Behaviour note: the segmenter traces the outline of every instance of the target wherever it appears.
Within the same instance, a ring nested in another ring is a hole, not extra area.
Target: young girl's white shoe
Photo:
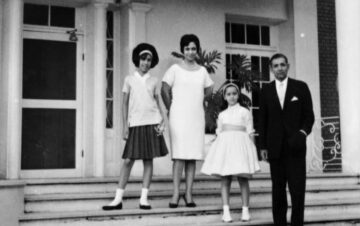
[[[232,222],[232,219],[230,214],[230,210],[228,205],[224,205],[223,208],[223,210],[222,221],[227,223]]]
[[[241,220],[244,221],[250,221],[250,220],[251,216],[250,218],[249,208],[247,207],[242,207],[242,215]]]

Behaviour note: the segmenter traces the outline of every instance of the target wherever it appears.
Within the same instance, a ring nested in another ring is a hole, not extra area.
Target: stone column
[[[3,106],[5,108],[3,118],[4,125],[0,125],[5,127],[4,134],[4,151],[6,155],[6,178],[11,179],[18,179],[20,174],[21,150],[21,118],[22,82],[22,35],[23,13],[23,1],[19,0],[5,0],[3,3],[3,32],[2,75],[6,92],[4,97],[5,103]]]
[[[133,63],[131,59],[132,50],[137,44],[141,42],[145,42],[147,40],[146,35],[146,29],[147,31],[146,22],[146,13],[151,10],[152,6],[148,4],[133,2],[129,4],[129,54],[129,74],[132,74],[134,69]]]
[[[360,78],[359,74],[360,70],[360,23],[356,23],[360,20],[360,0],[336,0],[336,21],[337,37],[338,59],[338,78],[340,111],[341,131],[341,144],[343,171],[349,173],[360,174],[360,166],[359,162],[360,158],[360,153],[359,149],[360,145],[360,141],[359,137],[360,131]]]
[[[95,3],[94,6],[94,51],[94,107],[94,125],[93,129],[94,139],[93,144],[94,150],[94,176],[100,177],[104,176],[105,135],[106,125],[106,14],[107,4],[101,3]]]

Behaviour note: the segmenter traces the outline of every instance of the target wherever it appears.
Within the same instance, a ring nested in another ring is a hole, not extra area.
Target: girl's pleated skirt
[[[157,125],[147,125],[143,126],[129,127],[129,133],[124,150],[122,157],[124,159],[152,159],[158,157],[164,156],[168,154],[168,151],[163,135],[158,135],[155,129]]]

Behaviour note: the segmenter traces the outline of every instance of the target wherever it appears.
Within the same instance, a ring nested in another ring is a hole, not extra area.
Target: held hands
[[[264,149],[262,149],[261,151],[260,149],[261,160],[263,160],[267,162],[268,162],[268,150]]]
[[[165,129],[165,123],[163,119],[157,126],[154,127],[156,128],[154,128],[157,134],[157,136],[161,136],[163,133]]]

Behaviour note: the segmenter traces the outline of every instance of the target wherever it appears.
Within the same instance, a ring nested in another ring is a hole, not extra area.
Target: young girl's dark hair
[[[220,106],[221,111],[225,110],[228,106],[228,104],[224,98],[225,94],[227,88],[232,87],[233,87],[237,88],[239,96],[238,101],[238,102],[241,106],[246,108],[249,109],[249,107],[246,103],[245,105],[245,99],[243,98],[243,94],[241,92],[239,88],[240,87],[236,82],[232,82],[228,81],[226,82],[225,82],[219,90],[222,92],[223,96],[223,101],[221,107]]]
[[[151,68],[155,67],[158,63],[159,62],[159,58],[156,50],[154,46],[150,44],[146,43],[141,43],[135,47],[132,53],[132,60],[135,66],[138,67],[139,67],[140,58],[141,56],[145,57],[148,55],[152,55]],[[139,54],[144,51],[147,51],[151,53],[149,53]],[[146,58],[142,58],[140,59],[144,59]]]
[[[199,39],[196,35],[192,34],[186,34],[182,36],[180,42],[180,50],[183,54],[184,52],[184,47],[189,45],[191,42],[195,42],[193,43],[195,44],[197,49],[197,53],[201,52],[200,51],[200,43]]]

